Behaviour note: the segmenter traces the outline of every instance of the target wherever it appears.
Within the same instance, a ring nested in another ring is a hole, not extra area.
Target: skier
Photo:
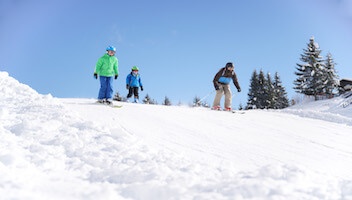
[[[143,86],[139,72],[139,68],[133,65],[131,73],[127,75],[126,80],[126,89],[129,91],[127,96],[128,102],[130,97],[131,98],[133,94],[134,96],[134,103],[138,103],[139,95],[139,88],[140,86],[142,92],[143,90]]]
[[[213,83],[216,91],[216,95],[214,100],[212,109],[215,110],[221,110],[220,104],[220,100],[221,100],[223,94],[225,94],[225,97],[224,110],[229,111],[231,111],[232,99],[232,95],[230,85],[231,79],[236,87],[238,92],[242,91],[238,82],[236,74],[234,71],[234,66],[232,62],[228,62],[225,67],[221,68],[215,76],[213,80]]]
[[[108,46],[106,49],[106,54],[99,58],[96,64],[94,74],[95,79],[97,79],[99,75],[100,83],[100,87],[98,97],[98,103],[104,103],[111,104],[112,102],[111,100],[113,92],[113,88],[112,86],[113,80],[113,76],[116,80],[118,76],[118,60],[115,56],[116,50],[116,48],[112,46]]]

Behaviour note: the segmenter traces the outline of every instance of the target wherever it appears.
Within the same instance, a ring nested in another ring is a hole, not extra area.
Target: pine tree
[[[114,95],[113,100],[118,101],[123,101],[123,97],[120,96],[119,92],[118,92]]]
[[[295,75],[299,77],[294,81],[295,87],[296,92],[311,96],[315,96],[316,101],[318,96],[324,92],[323,82],[322,82],[324,74],[323,75],[324,63],[322,58],[320,55],[321,51],[319,45],[314,41],[314,37],[311,37],[310,41],[307,45],[307,49],[305,49],[300,59],[304,64],[297,64]]]
[[[258,103],[257,108],[262,109],[264,109],[268,107],[268,86],[266,78],[264,73],[261,69],[258,76],[259,89],[258,92],[258,97],[257,95],[258,101]]]
[[[251,77],[250,82],[250,86],[248,95],[248,99],[246,109],[256,109],[258,104],[258,96],[259,86],[258,75],[256,70],[254,70]]]
[[[275,109],[281,109],[285,108],[289,106],[289,101],[287,97],[287,94],[284,87],[283,88],[281,80],[277,72],[275,74],[274,81],[273,86],[274,84],[274,95],[276,98],[275,103],[273,107]]]
[[[328,98],[333,96],[338,93],[338,89],[339,83],[338,84],[339,78],[335,69],[335,64],[333,60],[332,55],[329,53],[326,58],[325,68],[324,79],[324,83],[325,93]]]
[[[149,94],[147,94],[143,100],[144,104],[152,104],[153,105],[158,103],[153,99],[150,98]]]
[[[169,106],[172,105],[171,102],[167,96],[165,96],[165,98],[163,102],[163,105]]]
[[[146,94],[145,98],[143,100],[144,104],[150,104],[151,99],[150,98],[148,94]]]
[[[207,102],[203,101],[202,103],[202,107],[204,107],[209,108],[210,106]]]
[[[267,105],[266,108],[271,109],[273,109],[276,103],[278,97],[275,94],[274,86],[270,73],[267,73],[266,84],[266,90],[267,94],[266,101]]]
[[[276,71],[274,79],[272,79],[269,72],[265,77],[264,71],[263,73],[262,69],[258,75],[256,71],[253,72],[250,82],[250,87],[248,95],[248,100],[247,104],[246,109],[280,109],[285,108],[289,106],[289,101],[285,89],[282,85],[280,78]]]
[[[200,107],[202,104],[201,100],[197,95],[193,100],[193,106],[196,107]]]

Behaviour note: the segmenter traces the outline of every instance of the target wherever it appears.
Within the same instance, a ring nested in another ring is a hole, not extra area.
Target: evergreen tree
[[[113,100],[118,101],[124,101],[124,98],[121,96],[120,95],[118,91],[115,95],[114,94]]]
[[[150,98],[149,94],[147,94],[143,100],[144,104],[152,104],[153,105],[158,103],[153,99]]]
[[[284,87],[283,88],[281,80],[277,72],[275,74],[274,81],[273,86],[274,84],[274,95],[276,98],[273,108],[276,109],[281,109],[285,108],[289,106],[289,101],[287,97],[287,94]]]
[[[167,96],[165,96],[165,98],[163,102],[163,105],[169,106],[172,105],[171,102]]]
[[[196,107],[200,107],[202,104],[201,100],[197,95],[193,100],[193,106]]]
[[[276,71],[274,79],[271,78],[270,73],[264,74],[262,69],[258,75],[256,71],[253,72],[250,83],[250,87],[248,95],[248,100],[246,109],[280,109],[285,108],[289,106],[289,101],[285,89],[282,85],[280,78]]]
[[[322,80],[324,76],[323,71],[324,73],[324,63],[322,58],[320,55],[321,51],[318,44],[314,41],[314,37],[312,37],[307,45],[307,49],[305,49],[300,59],[304,64],[297,64],[295,75],[299,76],[294,82],[296,92],[311,96],[315,96],[316,101],[318,96],[324,92],[324,88]]]
[[[180,106],[182,106],[183,105],[181,101],[179,101],[177,105]]]
[[[209,108],[210,106],[207,102],[203,101],[202,103],[202,107],[204,107]]]
[[[146,94],[145,98],[143,100],[144,104],[150,104],[151,99],[150,98],[148,94]]]
[[[258,76],[258,78],[259,88],[257,93],[258,103],[257,108],[262,109],[264,109],[268,107],[268,87],[267,80],[266,80],[264,72],[261,69]]]
[[[335,64],[333,60],[332,55],[329,53],[327,56],[325,65],[324,82],[325,93],[328,98],[333,96],[338,93],[338,89],[339,83],[338,84],[339,78],[335,69]]]
[[[278,98],[275,94],[274,86],[273,83],[270,73],[267,73],[266,84],[266,89],[265,87],[267,95],[266,100],[266,104],[267,104],[266,108],[271,109],[273,109],[275,105]]]
[[[256,109],[258,104],[258,98],[259,84],[258,75],[256,70],[254,70],[251,77],[250,82],[250,86],[248,95],[248,99],[246,109]]]

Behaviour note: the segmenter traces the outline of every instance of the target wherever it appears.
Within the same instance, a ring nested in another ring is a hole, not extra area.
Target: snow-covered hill
[[[201,108],[120,103],[124,107],[116,108],[94,104],[95,99],[61,99],[39,94],[28,86],[20,83],[5,72],[0,72],[0,199],[66,199],[95,199],[139,199],[143,200],[168,199],[205,199],[209,200],[240,199],[352,199],[352,106],[343,107],[348,99],[340,98],[300,105],[279,111],[250,110],[243,114],[213,111]]]

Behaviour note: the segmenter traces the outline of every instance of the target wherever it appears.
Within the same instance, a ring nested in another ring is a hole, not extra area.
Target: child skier
[[[139,95],[139,88],[140,86],[142,92],[143,90],[143,86],[139,72],[139,68],[133,65],[131,73],[127,75],[126,82],[126,89],[129,90],[127,97],[127,99],[131,98],[132,96],[133,94],[134,96],[134,103],[138,103]]]
[[[100,58],[98,60],[95,67],[94,76],[97,80],[99,75],[100,83],[100,87],[98,97],[98,103],[104,103],[111,104],[112,102],[111,100],[113,92],[113,86],[112,88],[113,78],[117,80],[118,74],[118,60],[115,56],[116,50],[116,48],[112,46],[108,46],[106,49],[106,53]]]
[[[232,62],[228,62],[225,67],[221,68],[215,76],[213,80],[213,83],[216,91],[216,95],[214,100],[212,109],[215,110],[219,110],[221,109],[220,105],[220,101],[222,97],[223,93],[225,96],[224,110],[229,111],[231,111],[232,97],[232,95],[230,85],[231,79],[239,92],[241,91],[240,85],[239,85],[236,74],[234,71],[234,66]]]

